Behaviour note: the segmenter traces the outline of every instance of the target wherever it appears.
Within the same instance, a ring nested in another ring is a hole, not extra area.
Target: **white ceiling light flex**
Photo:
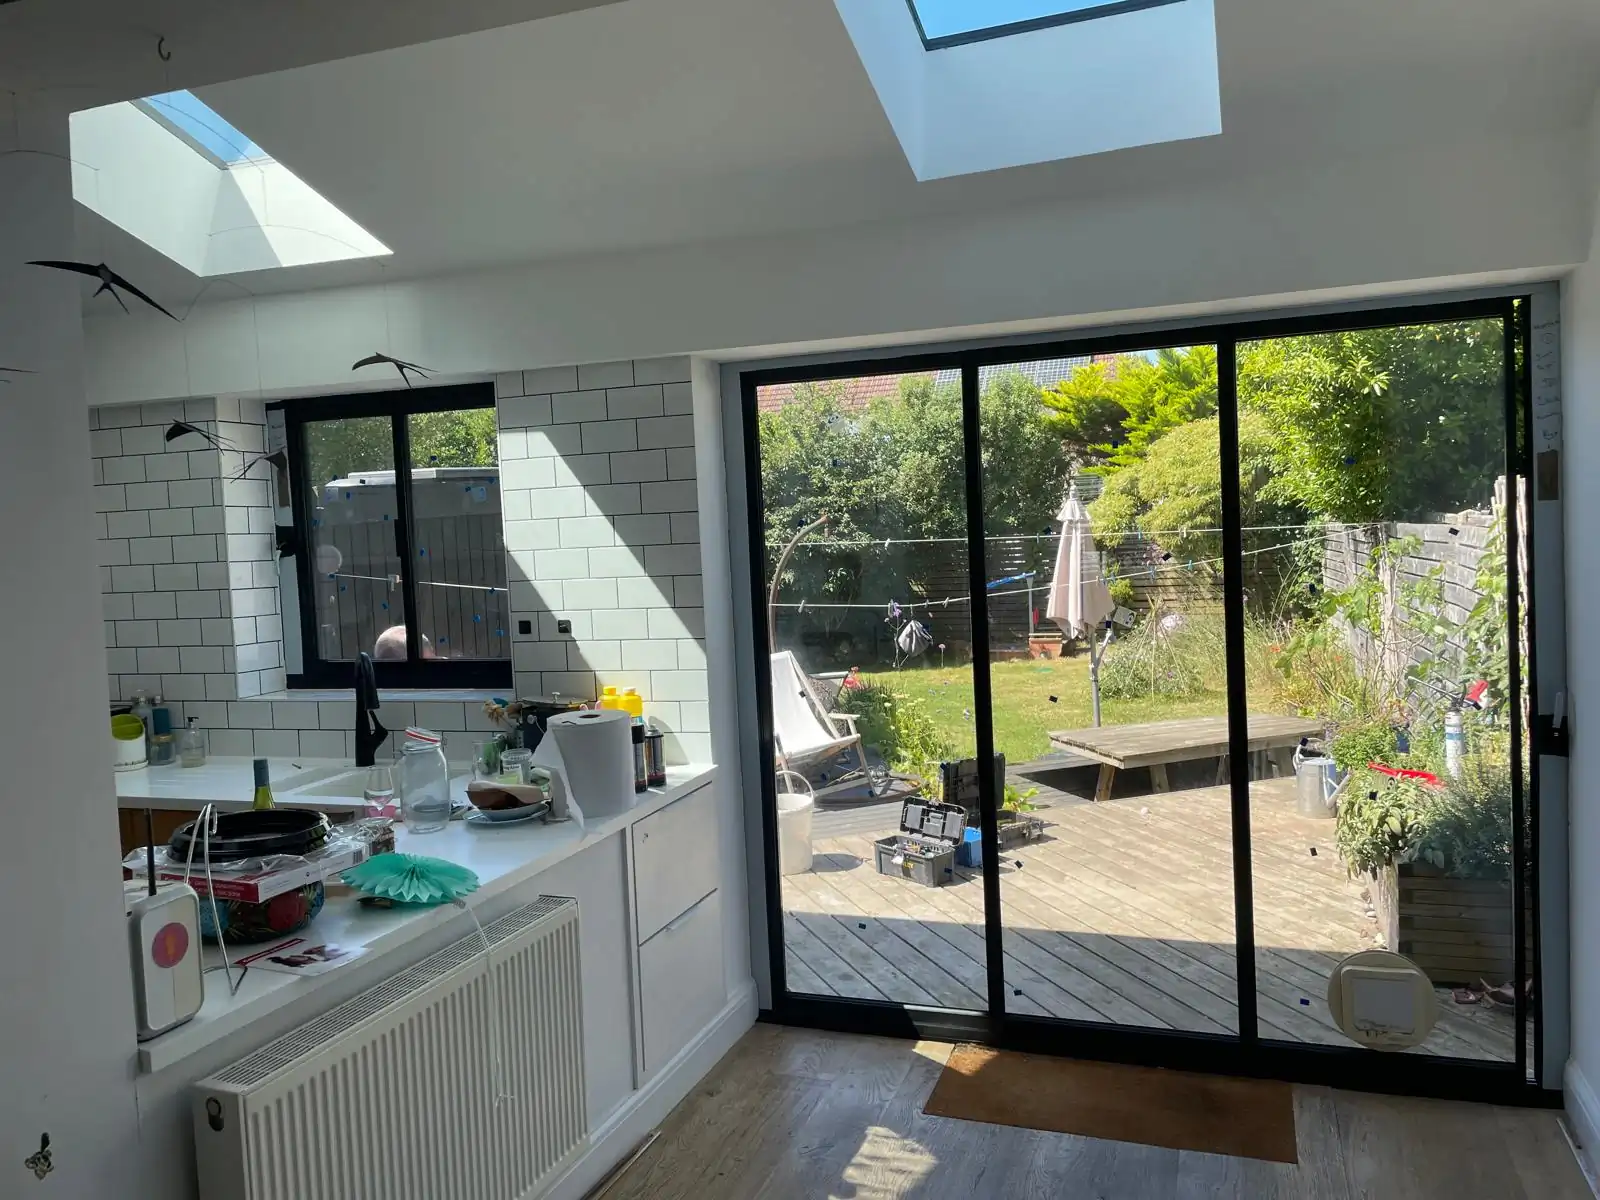
[[[1222,129],[1213,0],[1141,0],[1105,4],[1016,0],[834,0],[917,179],[928,180],[1219,134]]]
[[[196,275],[209,276],[387,255],[390,249],[191,93],[175,92],[72,114],[71,123],[74,198]]]

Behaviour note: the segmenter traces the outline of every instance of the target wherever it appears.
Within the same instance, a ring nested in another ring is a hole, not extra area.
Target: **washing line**
[[[1164,572],[1187,571],[1195,567],[1223,563],[1223,557],[1160,564],[1151,568],[1117,576],[1086,580],[1092,582],[1128,580],[1157,577]],[[802,601],[777,603],[774,607],[792,609],[867,610],[886,612],[890,601],[878,603],[817,603]],[[951,604],[970,603],[970,595],[962,594],[933,600],[897,601],[906,616],[913,616],[916,609],[948,608]],[[1242,557],[1269,553],[1327,539],[1326,533],[1271,546],[1244,551]],[[990,597],[1033,595],[1049,585],[1037,585],[1031,588],[989,593]]]
[[[857,548],[876,546],[967,543],[966,537],[907,538],[890,536],[883,539],[822,540],[801,544],[797,549],[807,550]],[[1122,533],[1094,535],[1097,541],[1121,540],[1139,542],[1165,536],[1187,536],[1224,533],[1221,527],[1190,527],[1158,530],[1140,530]],[[984,542],[1026,541],[1057,541],[1060,533],[1050,532],[1030,535],[1020,534],[984,535]],[[1305,530],[1305,523],[1286,525],[1242,526],[1241,533]],[[1376,527],[1387,522],[1370,522],[1357,525],[1343,525],[1336,529],[1326,529],[1321,536],[1351,532]],[[777,547],[787,543],[767,542],[767,547]]]

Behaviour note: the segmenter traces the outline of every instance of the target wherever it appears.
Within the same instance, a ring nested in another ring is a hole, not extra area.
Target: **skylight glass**
[[[143,103],[164,119],[183,132],[225,165],[271,157],[259,146],[188,90],[180,90],[146,97]]]
[[[1071,21],[1124,12],[1165,2],[1170,0],[908,0],[918,22],[925,43],[929,49],[1018,33]]]

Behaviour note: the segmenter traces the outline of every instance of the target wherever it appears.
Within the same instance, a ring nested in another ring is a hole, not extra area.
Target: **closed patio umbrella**
[[[1089,516],[1072,484],[1057,516],[1060,526],[1058,549],[1047,601],[1046,618],[1058,624],[1066,635],[1086,638],[1090,652],[1090,673],[1095,727],[1101,725],[1101,707],[1099,689],[1099,668],[1101,657],[1110,640],[1109,630],[1103,642],[1097,634],[1116,608],[1102,575],[1098,554],[1094,547]]]

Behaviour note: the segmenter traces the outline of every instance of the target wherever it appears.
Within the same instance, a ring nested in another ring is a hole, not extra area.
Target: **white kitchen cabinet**
[[[647,1078],[669,1063],[721,1010],[726,1000],[723,970],[721,894],[714,890],[655,934],[639,948],[642,1041],[644,1071]]]
[[[638,943],[643,944],[717,887],[719,844],[714,786],[705,786],[635,823],[631,828]]]

